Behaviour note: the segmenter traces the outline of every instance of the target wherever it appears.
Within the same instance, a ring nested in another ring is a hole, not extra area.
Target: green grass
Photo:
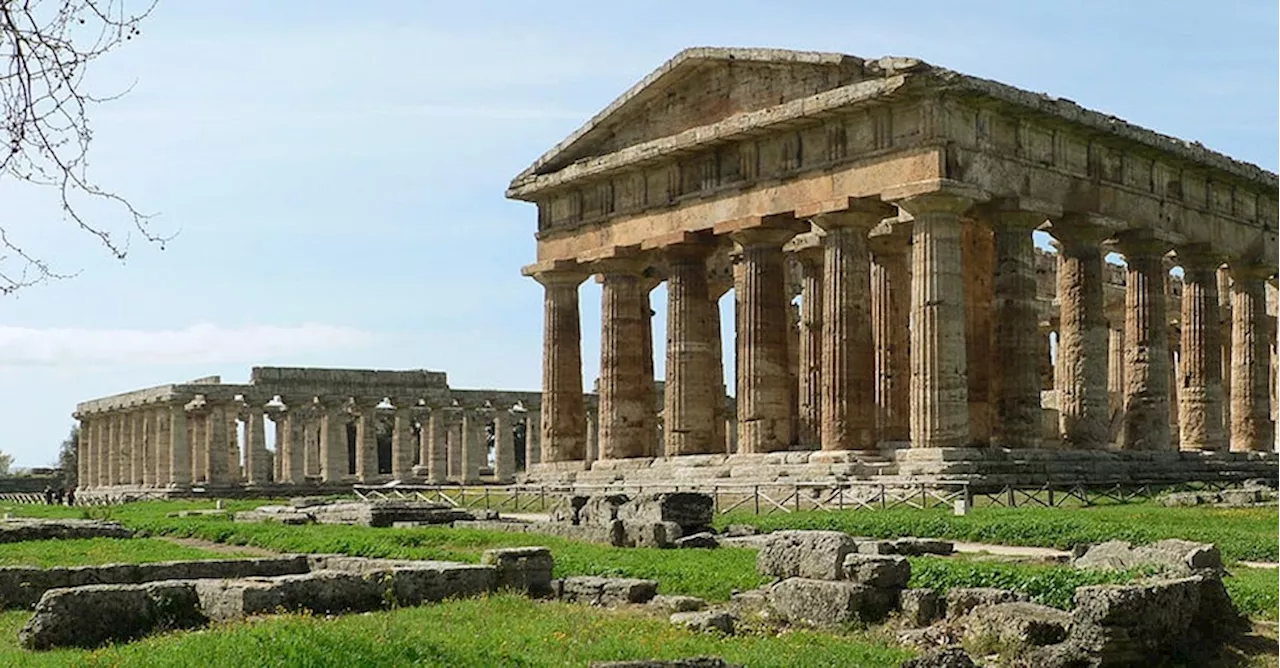
[[[164,561],[222,559],[249,556],[244,554],[218,552],[179,544],[155,538],[116,539],[109,538],[27,541],[0,544],[0,566],[30,565],[45,568],[114,563],[148,563]]]
[[[823,511],[808,511],[758,516],[747,513],[731,513],[717,519],[717,525],[748,524],[770,531],[784,529],[826,529],[873,537],[918,536],[1007,545],[1052,547],[1063,549],[1110,540],[1126,540],[1140,545],[1171,537],[1217,544],[1226,561],[1245,560],[1276,561],[1280,543],[1277,527],[1280,516],[1276,507],[1230,509],[1210,508],[1166,508],[1150,504],[1133,504],[1070,509],[1050,508],[978,508],[963,516],[955,516],[945,509],[919,510],[915,509]]]
[[[1253,618],[1275,622],[1280,618],[1280,571],[1273,568],[1257,568],[1235,567],[1230,570],[1231,577],[1224,579],[1224,584],[1233,601],[1240,610]]]
[[[718,655],[733,663],[755,667],[826,666],[896,667],[910,653],[883,645],[868,636],[843,636],[800,631],[776,635],[754,634],[732,637],[692,633],[674,628],[663,618],[636,611],[608,611],[575,605],[534,601],[514,595],[497,595],[485,598],[450,601],[443,604],[331,619],[292,615],[215,627],[203,632],[168,634],[92,651],[62,650],[39,654],[20,650],[13,640],[0,641],[0,666],[254,666],[262,668],[304,666],[310,668],[363,666],[586,666],[590,661]],[[26,613],[0,613],[0,639],[14,639],[25,620]]]

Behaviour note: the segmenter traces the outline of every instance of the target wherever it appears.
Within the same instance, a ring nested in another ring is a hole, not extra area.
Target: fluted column
[[[424,460],[427,467],[427,481],[431,484],[439,484],[445,482],[448,478],[447,446],[448,436],[448,416],[445,409],[441,407],[432,407],[428,420],[427,439],[427,454]]]
[[[585,454],[583,460],[588,466],[599,458],[599,439],[600,435],[598,413],[596,409],[588,409],[585,416],[586,428],[586,441]]]
[[[601,355],[599,378],[599,459],[616,459],[640,457],[652,452],[656,434],[647,431],[654,423],[652,416],[655,407],[651,390],[646,391],[644,348],[643,343],[648,318],[641,318],[641,310],[645,305],[642,299],[641,275],[645,265],[638,259],[604,261],[593,267],[602,274]],[[651,377],[646,383],[652,387]]]
[[[514,481],[516,470],[516,460],[511,415],[506,408],[496,410],[493,418],[494,434],[494,473],[495,481],[499,483],[508,483]]]
[[[992,437],[993,407],[992,383],[995,371],[993,363],[994,334],[993,319],[995,264],[994,234],[986,219],[968,219],[961,225],[962,273],[964,277],[965,311],[966,370],[971,444],[979,446],[989,445]]]
[[[1222,412],[1223,399],[1221,357],[1221,331],[1217,290],[1217,269],[1222,259],[1206,247],[1186,247],[1178,249],[1178,258],[1183,270],[1182,317],[1182,338],[1179,398],[1180,448],[1188,450],[1219,450],[1225,445]]]
[[[285,427],[283,444],[284,460],[281,467],[283,481],[295,485],[305,483],[307,474],[307,457],[308,443],[306,426],[308,413],[313,407],[313,397],[281,397],[287,409],[283,416]]]
[[[104,446],[102,454],[99,459],[100,465],[99,476],[100,486],[110,486],[116,484],[117,477],[117,470],[115,464],[115,460],[118,447],[118,430],[116,418],[113,412],[109,411],[103,415]]]
[[[1231,267],[1231,313],[1232,317],[1231,404],[1230,447],[1232,451],[1269,451],[1274,445],[1275,427],[1270,414],[1270,341],[1266,310],[1266,279],[1277,271],[1275,266],[1262,266],[1243,261],[1235,261]]]
[[[1008,448],[1034,448],[1040,446],[1042,434],[1042,414],[1040,391],[1042,382],[1040,365],[1042,342],[1039,323],[1035,251],[1032,232],[1048,219],[1048,212],[1022,209],[1019,204],[1007,202],[984,211],[982,216],[990,222],[993,234],[994,273],[992,291],[993,299],[991,316],[993,332],[990,356],[991,445]]]
[[[124,476],[126,484],[137,486],[141,486],[143,481],[143,461],[145,454],[145,433],[144,410],[136,407],[129,411],[127,418],[129,422],[128,430],[129,440],[128,459],[125,464]]]
[[[140,484],[144,487],[150,488],[155,487],[157,482],[156,473],[156,434],[157,430],[156,419],[156,411],[148,404],[139,410],[139,422],[141,426],[142,438],[142,446],[140,462],[141,472]]]
[[[90,487],[89,459],[92,455],[93,444],[91,421],[88,416],[77,412],[72,416],[79,421],[78,434],[78,440],[76,446],[76,475],[77,487],[82,490]]]
[[[475,409],[462,410],[461,427],[461,471],[460,482],[467,484],[480,482],[480,470],[487,462],[487,449],[484,428],[488,422],[488,418]]]
[[[231,415],[225,400],[210,400],[206,398],[208,405],[207,428],[205,433],[206,445],[204,449],[206,456],[204,468],[209,486],[225,486],[231,481],[229,443],[230,433],[228,428],[230,423]]]
[[[196,412],[189,416],[194,419],[189,420],[189,438],[192,450],[191,457],[191,476],[193,482],[207,483],[207,473],[206,468],[208,456],[208,403],[202,400]]]
[[[541,448],[538,439],[539,432],[538,427],[541,420],[539,410],[531,410],[526,413],[525,444],[525,455],[526,471],[530,465],[541,463]],[[656,431],[656,424],[654,428]]]
[[[412,476],[413,459],[414,453],[413,448],[411,407],[416,404],[414,400],[402,397],[391,399],[394,403],[394,409],[391,451],[391,466],[393,479],[402,481],[409,480]]]
[[[347,418],[345,412],[346,399],[342,397],[324,397],[320,399],[321,417],[319,439],[320,459],[320,478],[326,483],[343,481],[349,474]]]
[[[587,275],[577,271],[541,271],[532,276],[545,287],[544,306],[543,384],[541,435],[542,463],[584,460],[586,447],[585,416],[582,374],[578,288]]]
[[[738,348],[737,407],[739,453],[761,453],[787,449],[790,444],[792,418],[791,388],[787,344],[787,331],[789,311],[786,295],[782,246],[795,234],[791,229],[753,228],[732,233],[733,240],[741,246],[741,290],[737,323]]]
[[[1061,243],[1058,282],[1061,326],[1059,344],[1060,370],[1064,379],[1059,385],[1060,432],[1067,446],[1076,449],[1094,449],[1103,447],[1108,442],[1109,424],[1107,389],[1107,367],[1108,333],[1103,300],[1103,263],[1100,244],[1108,232],[1090,224],[1081,217],[1069,216],[1054,222],[1053,235]]]
[[[911,439],[913,447],[957,447],[967,445],[970,440],[965,329],[965,300],[961,253],[961,215],[980,194],[957,184],[936,192],[912,193],[909,186],[900,197],[896,192],[884,193],[885,200],[896,200],[900,208],[912,216],[912,277],[910,358],[911,368]]]
[[[851,202],[848,210],[814,216],[812,222],[827,233],[823,240],[822,341],[821,385],[822,391],[820,442],[822,450],[876,449],[875,368],[871,311],[870,258],[867,242],[868,231],[892,212],[892,208],[877,200]]]
[[[367,483],[376,480],[379,474],[377,438],[377,407],[383,398],[364,397],[357,399],[356,408],[358,415],[356,443],[356,475],[358,482]]]
[[[1114,311],[1109,304],[1107,309],[1108,331],[1108,378],[1107,382],[1108,392],[1111,396],[1123,395],[1125,384],[1125,321],[1124,304],[1122,301]]]
[[[910,353],[909,348],[910,286],[909,259],[911,224],[886,221],[872,231],[868,241],[871,254],[871,319],[875,361],[875,404],[877,437],[880,442],[910,442]]]
[[[667,284],[668,306],[666,373],[664,404],[664,451],[667,456],[715,453],[723,449],[714,441],[716,402],[721,380],[715,377],[715,357],[710,334],[711,305],[707,277],[706,259],[712,248],[707,244],[690,243],[671,246],[666,249],[669,272]]]
[[[1123,415],[1119,443],[1123,450],[1163,450],[1174,449],[1169,430],[1170,419],[1168,325],[1164,288],[1165,271],[1162,259],[1169,246],[1143,230],[1122,234],[1118,239],[1117,250],[1124,254],[1126,263],[1123,343]]]
[[[708,321],[709,329],[708,338],[712,349],[715,398],[713,409],[713,438],[717,444],[717,452],[733,452],[729,445],[730,439],[736,437],[736,424],[731,423],[727,418],[728,407],[726,398],[727,388],[724,378],[723,339],[722,335],[720,301],[724,294],[734,287],[731,273],[720,270],[713,270],[709,266],[708,279]]]
[[[169,468],[170,464],[169,448],[171,447],[171,424],[168,407],[162,404],[151,408],[153,431],[153,450],[152,457],[153,475],[150,485],[154,487],[165,487],[169,484],[170,476]]]
[[[270,463],[266,443],[264,407],[268,400],[260,397],[245,397],[245,436],[244,440],[245,482],[250,485],[262,485],[269,482]]]
[[[171,398],[168,406],[169,416],[169,469],[168,486],[173,489],[184,489],[190,487],[192,470],[191,461],[191,444],[189,436],[186,406],[189,397],[179,396]]]
[[[1221,358],[1220,366],[1222,370],[1223,403],[1222,408],[1224,430],[1230,439],[1232,421],[1231,412],[1233,402],[1232,397],[1233,324],[1232,311],[1231,269],[1224,265],[1218,268],[1217,275],[1219,306],[1218,312],[1221,331],[1221,344],[1220,348]]]
[[[797,393],[797,441],[805,446],[821,443],[822,378],[823,286],[824,275],[823,262],[824,250],[820,245],[799,250],[795,255],[801,270],[801,294],[799,332],[799,373]]]
[[[640,280],[640,309],[642,380],[638,393],[639,400],[645,407],[643,432],[646,436],[644,442],[646,449],[642,456],[652,457],[660,455],[661,446],[658,436],[658,405],[655,386],[654,344],[653,339],[652,322],[654,314],[651,301],[651,293],[663,280],[651,271],[646,271]]]

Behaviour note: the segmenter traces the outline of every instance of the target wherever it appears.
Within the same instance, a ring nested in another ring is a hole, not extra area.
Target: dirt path
[[[993,555],[1015,557],[1024,557],[1059,560],[1071,558],[1070,552],[1049,548],[1025,546],[1013,546],[962,542],[953,543],[956,552],[967,553],[987,553]]]
[[[188,547],[197,548],[223,554],[248,555],[258,557],[265,557],[278,556],[279,553],[259,547],[243,545],[233,545],[192,538],[183,538],[158,536],[163,540]]]

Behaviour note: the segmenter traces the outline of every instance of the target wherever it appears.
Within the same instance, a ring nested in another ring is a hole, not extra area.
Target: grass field
[[[234,558],[250,555],[206,550],[155,538],[115,539],[105,538],[48,541],[27,541],[11,543],[0,543],[0,566],[28,565],[44,568],[113,563],[147,563],[178,560],[201,560]]]

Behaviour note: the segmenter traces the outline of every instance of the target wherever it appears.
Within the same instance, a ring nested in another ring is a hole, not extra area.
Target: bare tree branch
[[[160,236],[150,229],[149,218],[125,198],[96,184],[87,176],[87,153],[93,137],[87,113],[92,105],[112,100],[129,91],[106,97],[93,96],[83,89],[85,70],[91,62],[139,34],[138,24],[154,9],[155,0],[139,14],[126,14],[123,0],[0,0],[0,57],[6,58],[6,66],[0,69],[0,104],[3,108],[3,145],[0,149],[0,179],[9,178],[56,190],[64,219],[93,236],[117,259],[125,259],[134,230],[147,242],[162,245],[172,237]],[[48,262],[33,256],[10,238],[0,220],[0,296],[49,279],[70,277],[54,271]],[[77,202],[82,198],[104,201],[126,214],[130,222],[122,237],[101,223],[87,219]]]

